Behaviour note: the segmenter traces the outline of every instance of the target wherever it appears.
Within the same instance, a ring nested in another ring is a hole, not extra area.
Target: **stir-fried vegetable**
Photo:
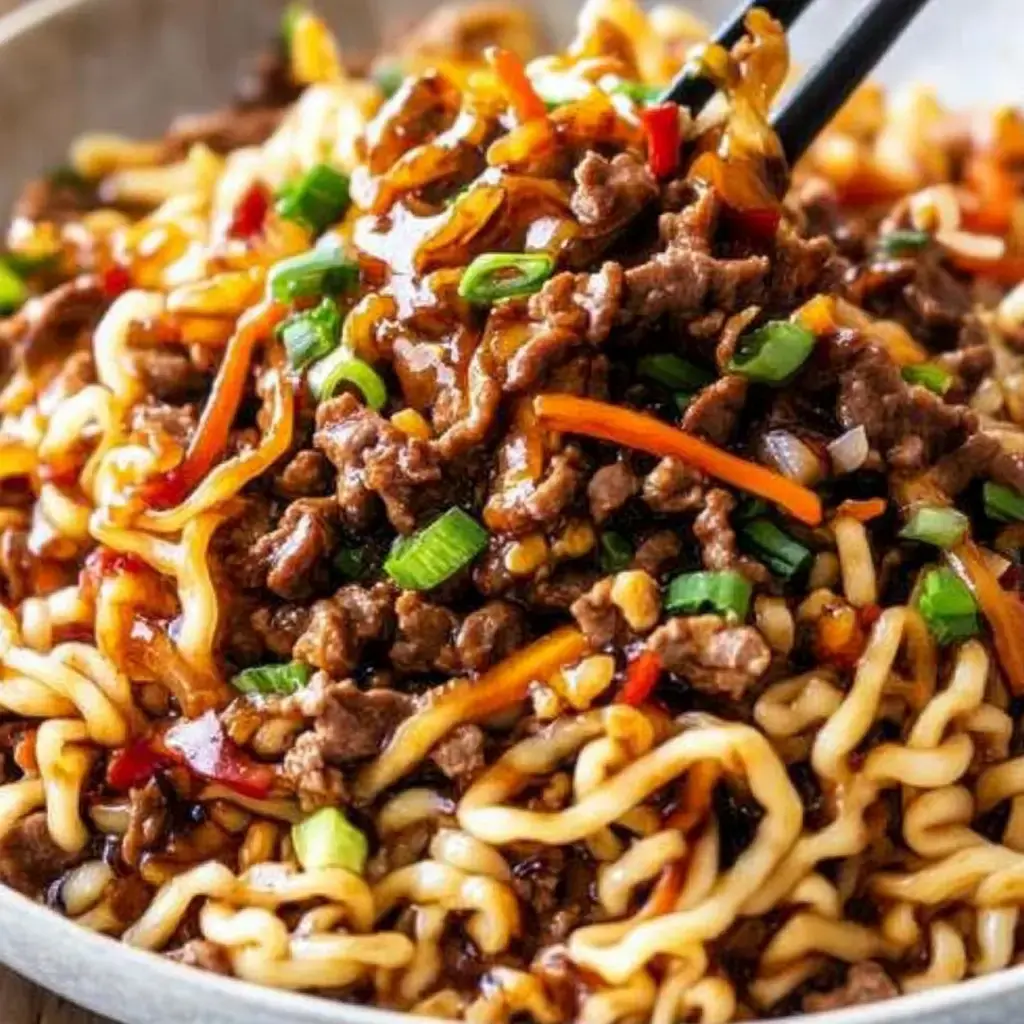
[[[660,179],[670,177],[679,167],[681,143],[680,112],[677,104],[669,102],[648,107],[640,113],[647,141],[648,155],[648,165],[655,176]]]
[[[546,394],[534,399],[534,412],[543,426],[600,439],[660,456],[673,456],[708,474],[747,492],[758,495],[778,505],[800,520],[811,525],[818,525],[822,518],[822,503],[814,492],[760,465],[747,461],[647,415],[607,403],[566,395]]]
[[[333,397],[344,382],[352,384],[360,391],[367,405],[374,410],[380,410],[387,402],[388,394],[386,384],[379,374],[365,361],[351,354],[347,348],[340,346],[309,368],[308,377],[310,388],[315,397],[321,402]]]
[[[235,205],[227,231],[229,237],[246,240],[263,232],[270,205],[270,193],[266,186],[257,180],[244,192]]]
[[[797,372],[813,351],[816,339],[814,334],[801,324],[791,321],[772,321],[742,337],[736,352],[729,365],[730,370],[757,382],[772,384],[784,383]]]
[[[291,836],[296,857],[304,870],[311,871],[325,868],[340,867],[357,874],[363,874],[369,850],[366,836],[348,821],[341,811],[333,807],[323,807],[292,827]]]
[[[813,559],[812,552],[766,518],[756,518],[740,525],[737,535],[741,549],[761,561],[776,575],[788,580],[806,571],[810,566]]]
[[[519,57],[511,51],[492,46],[485,54],[493,68],[509,102],[516,114],[519,121],[523,122],[546,117],[547,107],[534,88]]]
[[[615,84],[611,89],[612,94],[622,95],[626,96],[638,105],[646,105],[655,103],[666,88],[665,84],[657,85],[636,81],[623,80]]]
[[[324,295],[342,293],[357,283],[359,272],[358,265],[342,253],[322,248],[317,248],[275,264],[268,276],[268,286],[271,297],[280,302],[292,302],[298,299],[318,298]]]
[[[303,369],[311,363],[326,356],[337,346],[340,335],[342,317],[334,299],[325,296],[318,307],[295,314],[279,327],[278,332],[284,345],[290,364],[297,370]]]
[[[459,296],[474,304],[489,305],[504,299],[527,296],[539,290],[554,271],[554,261],[549,255],[542,253],[494,253],[479,256],[469,265],[464,273],[459,286]]]
[[[893,256],[911,255],[926,247],[932,238],[927,232],[911,229],[894,229],[880,236],[877,245],[879,251],[884,255]]]
[[[988,480],[983,486],[983,498],[986,515],[990,518],[1002,522],[1015,522],[1024,521],[1024,496],[1010,488]]]
[[[326,163],[316,165],[296,180],[288,183],[277,197],[276,210],[281,217],[304,224],[318,235],[342,216],[349,204],[349,178]]]
[[[473,518],[459,508],[452,508],[418,533],[397,541],[384,563],[384,571],[402,588],[412,590],[427,590],[437,586],[474,560],[487,546],[489,535]]]
[[[637,371],[640,376],[678,392],[691,392],[699,390],[711,382],[714,378],[711,372],[673,353],[656,353],[641,357],[637,364]]]
[[[7,260],[0,260],[0,313],[12,313],[22,306],[29,296],[28,288],[22,279]]]
[[[953,384],[953,375],[942,367],[934,363],[924,363],[901,368],[901,374],[904,380],[908,383],[922,386],[940,396],[944,396]]]
[[[602,570],[607,574],[612,574],[626,569],[632,562],[634,555],[633,548],[627,539],[617,532],[611,531],[606,531],[601,534],[600,541],[600,562]]]
[[[619,702],[635,706],[643,704],[648,698],[660,679],[663,667],[659,654],[652,651],[644,651],[629,662],[626,672],[626,680],[618,696]]]
[[[220,783],[246,796],[264,798],[273,786],[274,772],[270,766],[255,762],[236,745],[225,733],[216,712],[208,711],[198,719],[181,721],[166,733],[164,744],[170,755],[184,764],[198,776]]]
[[[930,630],[940,644],[945,644],[977,635],[980,631],[978,605],[967,585],[950,568],[937,568],[929,571],[923,579],[917,601],[918,607]]]
[[[742,621],[746,619],[752,595],[752,584],[742,573],[732,570],[697,572],[680,575],[671,581],[665,599],[665,610],[672,613],[695,614],[711,611],[719,614],[733,616]]]
[[[944,549],[951,548],[964,538],[969,528],[969,521],[967,516],[953,508],[943,507],[923,506],[915,509],[906,525],[900,532],[901,538],[925,542]]]
[[[311,673],[310,667],[298,661],[287,664],[272,664],[248,668],[237,674],[232,681],[232,685],[242,693],[261,695],[289,695],[297,692],[308,684]]]

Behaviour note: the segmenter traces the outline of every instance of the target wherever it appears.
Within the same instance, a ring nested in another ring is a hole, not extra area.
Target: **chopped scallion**
[[[554,271],[554,261],[551,256],[543,253],[494,253],[479,256],[468,266],[462,277],[459,287],[459,296],[473,304],[490,304],[506,298],[527,296],[538,291]]]
[[[791,321],[772,321],[742,337],[739,346],[729,365],[730,370],[758,382],[776,384],[784,383],[800,368],[809,357],[814,348],[815,338],[814,334],[801,325]]]
[[[696,614],[708,612],[734,616],[744,622],[749,611],[752,590],[751,581],[735,570],[688,573],[678,576],[671,581],[665,599],[665,610],[671,613]]]
[[[614,94],[625,95],[639,105],[644,105],[657,102],[665,89],[666,85],[656,85],[635,81],[624,80],[616,84],[610,91]]]
[[[311,390],[318,401],[325,401],[334,396],[343,383],[352,384],[360,391],[367,405],[374,410],[380,410],[387,402],[387,387],[380,375],[365,361],[353,355],[347,348],[339,347],[311,367],[308,373],[308,379]]]
[[[930,235],[924,231],[909,229],[896,229],[888,232],[880,237],[877,244],[879,251],[886,255],[893,256],[905,255],[916,252],[925,247],[930,242]]]
[[[296,180],[287,184],[277,197],[276,210],[281,217],[304,224],[318,235],[340,218],[349,204],[349,181],[348,177],[327,164],[322,163],[315,166]]]
[[[357,874],[362,874],[368,855],[368,843],[364,834],[349,822],[342,812],[333,807],[323,807],[292,828],[291,838],[296,857],[303,869],[308,871],[334,867],[339,867]]]
[[[930,630],[940,645],[977,635],[980,630],[978,606],[968,586],[950,568],[936,568],[925,574],[918,597],[918,607]]]
[[[775,574],[785,579],[789,579],[808,569],[813,559],[812,552],[778,527],[771,520],[764,518],[754,518],[743,523],[738,532],[738,538],[741,549],[761,561]]]
[[[291,366],[297,370],[301,370],[313,362],[329,354],[338,344],[341,327],[341,314],[333,298],[325,297],[317,308],[295,314],[282,324],[278,332],[283,343]]]
[[[967,516],[955,509],[946,507],[922,506],[915,510],[906,525],[900,532],[900,537],[931,544],[942,549],[949,549],[963,539],[969,527],[969,521]]]
[[[698,391],[714,379],[714,375],[709,371],[673,353],[657,353],[643,356],[637,363],[637,372],[642,377],[664,386],[674,391],[689,392]]]
[[[940,396],[946,395],[953,382],[953,376],[945,369],[933,362],[902,367],[901,374],[904,380],[909,384],[922,386]]]
[[[299,662],[293,662],[289,664],[271,664],[245,669],[233,678],[232,685],[239,691],[246,694],[267,695],[287,695],[296,693],[308,684],[311,673],[309,666]]]
[[[0,259],[0,313],[12,313],[21,307],[29,297],[29,291],[25,283],[8,262]]]
[[[375,68],[372,73],[372,79],[386,98],[390,99],[402,86],[406,77],[405,73],[400,65],[394,64],[387,64]]]
[[[996,483],[988,480],[983,486],[983,497],[985,512],[989,518],[1002,522],[1013,522],[1024,521],[1024,496],[1011,488]]]
[[[272,267],[268,276],[268,284],[271,297],[280,302],[289,302],[305,298],[318,298],[326,294],[336,294],[347,290],[357,283],[359,274],[358,265],[351,259],[336,249],[317,248],[281,261]]]
[[[600,538],[600,562],[603,573],[610,574],[619,572],[627,568],[632,562],[634,555],[633,549],[628,540],[620,534],[614,531],[604,531]]]
[[[299,18],[309,13],[305,5],[298,3],[291,3],[285,9],[282,15],[281,22],[281,36],[286,46],[290,47],[295,26]]]
[[[487,546],[489,538],[488,532],[460,508],[451,508],[421,531],[396,543],[384,563],[384,572],[405,590],[428,590],[439,585],[475,559]]]

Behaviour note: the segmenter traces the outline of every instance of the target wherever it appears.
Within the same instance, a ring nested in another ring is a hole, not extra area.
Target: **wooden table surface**
[[[73,1006],[29,983],[0,966],[0,1021],[4,1024],[112,1024],[103,1019]]]

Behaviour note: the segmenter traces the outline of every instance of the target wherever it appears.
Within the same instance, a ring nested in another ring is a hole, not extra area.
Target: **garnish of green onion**
[[[489,536],[486,530],[471,517],[459,508],[451,508],[427,527],[411,536],[400,540],[394,545],[383,565],[385,573],[403,589],[420,591],[435,588],[471,562],[487,547]]]
[[[741,549],[761,561],[776,575],[787,580],[807,570],[813,559],[812,552],[778,527],[770,519],[756,518],[743,523],[738,532],[738,538]]]
[[[325,297],[317,308],[295,314],[283,323],[278,330],[292,368],[300,370],[327,355],[337,347],[341,328],[341,314],[333,298]]]
[[[310,228],[315,234],[319,234],[332,224],[339,220],[349,204],[349,181],[348,177],[327,164],[322,163],[315,166],[296,180],[288,183],[278,195],[276,210],[281,217],[304,224]]]
[[[880,236],[877,243],[877,249],[885,255],[898,256],[916,252],[927,246],[930,240],[930,235],[924,231],[909,229],[897,229]]]
[[[386,99],[390,99],[401,87],[405,80],[406,76],[400,65],[394,64],[387,64],[375,68],[372,73],[372,79]]]
[[[657,85],[628,80],[617,83],[611,90],[612,94],[624,95],[639,105],[643,105],[657,102],[666,87],[662,85]]]
[[[662,385],[674,391],[693,392],[701,389],[714,379],[714,374],[673,353],[657,353],[642,356],[637,363],[637,372],[641,377]]]
[[[342,812],[333,807],[324,807],[292,827],[291,838],[296,857],[306,871],[338,867],[362,875],[368,855],[368,843],[364,834],[349,822]]]
[[[983,485],[983,497],[985,513],[991,519],[1002,522],[1013,522],[1024,521],[1024,496],[1011,488],[989,481]]]
[[[8,262],[0,259],[0,313],[11,313],[20,308],[29,297],[29,292],[25,283]]]
[[[491,304],[503,299],[526,296],[537,292],[554,271],[554,259],[545,253],[516,254],[494,253],[481,255],[474,259],[463,274],[459,287],[459,296],[473,304]]]
[[[922,506],[915,510],[906,525],[900,532],[901,538],[927,543],[943,549],[951,548],[964,538],[969,527],[969,521],[967,516],[953,508],[932,506]]]
[[[262,695],[288,695],[296,693],[307,685],[312,671],[308,666],[299,662],[293,662],[289,664],[272,664],[245,669],[233,678],[232,684],[240,693]]]
[[[322,402],[334,396],[343,384],[351,384],[360,391],[367,406],[378,411],[386,404],[388,395],[385,382],[369,363],[355,356],[346,347],[338,347],[310,367],[307,378],[313,395]]]
[[[332,563],[335,569],[345,578],[349,580],[359,580],[363,575],[366,568],[366,550],[362,547],[343,547],[334,557]]]
[[[290,47],[292,40],[295,24],[299,18],[308,13],[306,6],[300,3],[291,3],[285,9],[281,18],[281,36],[286,46]]]
[[[904,380],[909,384],[922,386],[940,396],[944,396],[952,385],[953,381],[953,375],[937,364],[932,362],[902,367],[901,374]]]
[[[929,571],[922,582],[917,601],[918,607],[929,629],[941,645],[976,635],[980,632],[978,606],[968,586],[950,568],[937,568]]]
[[[772,321],[742,337],[738,348],[728,367],[732,371],[760,383],[777,384],[785,382],[800,368],[810,355],[815,345],[815,335],[801,325],[790,321]]]
[[[356,262],[335,249],[316,248],[276,263],[268,274],[268,285],[271,296],[276,300],[283,303],[305,298],[318,298],[326,294],[344,292],[357,283],[359,272]]]
[[[752,589],[750,581],[738,571],[727,570],[689,573],[678,576],[671,581],[665,597],[665,610],[671,613],[698,614],[711,611],[722,615],[734,616],[744,622],[749,611]]]
[[[634,555],[633,549],[628,540],[620,534],[614,531],[604,531],[600,537],[600,564],[603,572],[607,574],[617,573],[627,568],[632,562]]]
[[[673,394],[673,402],[679,415],[682,416],[693,401],[695,396],[692,392],[678,391]]]

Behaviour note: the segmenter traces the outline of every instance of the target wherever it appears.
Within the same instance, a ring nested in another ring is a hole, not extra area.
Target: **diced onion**
[[[826,472],[821,460],[811,448],[793,434],[787,431],[777,430],[764,435],[762,442],[765,458],[781,473],[789,479],[809,487],[820,481]]]
[[[861,467],[868,458],[870,448],[865,428],[862,424],[845,433],[828,445],[828,450],[836,473],[852,473]]]

